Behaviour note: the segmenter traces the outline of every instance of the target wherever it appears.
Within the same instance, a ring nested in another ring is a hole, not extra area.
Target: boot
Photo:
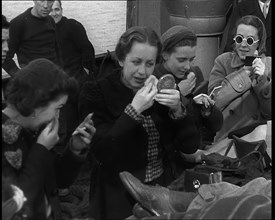
[[[174,191],[164,187],[147,185],[143,184],[140,180],[136,178],[128,172],[125,171],[120,173],[120,178],[123,184],[127,190],[142,207],[153,215],[156,216],[164,215],[169,213],[180,212],[184,212],[197,194],[196,193],[182,192]]]

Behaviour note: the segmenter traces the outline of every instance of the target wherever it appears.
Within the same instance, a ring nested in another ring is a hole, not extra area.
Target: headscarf
[[[181,41],[186,39],[195,40],[195,41],[197,40],[197,36],[188,28],[184,26],[180,25],[177,25],[170,28],[164,33],[162,34],[161,39],[163,47],[162,48],[162,52],[168,51]]]

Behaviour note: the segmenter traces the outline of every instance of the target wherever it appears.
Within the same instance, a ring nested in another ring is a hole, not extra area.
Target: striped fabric
[[[160,148],[159,150],[158,145],[160,138],[160,136],[158,131],[155,126],[154,122],[149,114],[147,117],[141,114],[139,115],[130,103],[125,109],[125,113],[137,121],[141,123],[145,130],[148,135],[148,150],[147,154],[148,162],[146,166],[146,170],[144,183],[145,182],[150,182],[155,179],[159,177],[163,172],[163,166],[161,158],[159,157],[160,153]]]

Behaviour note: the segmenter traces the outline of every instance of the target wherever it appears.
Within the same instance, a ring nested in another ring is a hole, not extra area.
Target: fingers
[[[195,75],[195,73],[194,72],[190,72],[187,76],[187,80],[188,79],[192,80],[196,78]]]
[[[154,75],[150,75],[147,79],[144,84],[144,86],[146,86],[150,83],[151,83],[156,86],[158,81],[158,80]]]
[[[155,100],[161,104],[169,106],[173,106],[178,104],[180,101],[180,95],[178,90],[170,89],[165,89],[161,90],[161,93],[159,93],[155,96]]]
[[[265,65],[260,58],[255,58],[252,64],[253,71],[254,73],[259,75],[263,75],[265,71]]]

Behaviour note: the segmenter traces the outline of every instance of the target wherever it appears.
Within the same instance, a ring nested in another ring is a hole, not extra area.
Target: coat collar
[[[113,116],[117,117],[121,115],[127,105],[130,104],[134,96],[134,92],[123,84],[121,81],[121,69],[119,69],[115,71],[110,75],[104,79],[99,81],[99,85],[103,94],[106,105],[109,110],[113,115]]]

